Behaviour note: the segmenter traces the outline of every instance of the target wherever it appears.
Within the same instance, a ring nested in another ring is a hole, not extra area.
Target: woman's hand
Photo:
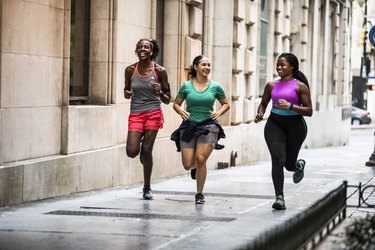
[[[217,120],[221,115],[221,113],[217,112],[213,112],[211,113],[211,117],[213,120]]]
[[[271,98],[271,94],[273,87],[275,83],[273,82],[268,82],[265,87],[264,90],[262,98],[257,110],[257,114],[254,121],[256,122],[254,123],[258,123],[263,120],[263,117],[269,102],[270,102]]]
[[[261,113],[258,113],[255,118],[255,123],[257,123],[263,120],[263,115],[265,114]]]
[[[230,109],[230,106],[227,98],[225,96],[223,99],[219,100],[220,104],[222,105],[220,109],[218,111],[214,112],[211,113],[211,118],[214,120],[216,120],[226,112]]]
[[[184,99],[183,99],[178,96],[177,95],[174,101],[173,108],[177,114],[181,116],[184,121],[188,120],[189,116],[190,118],[190,113],[181,108],[182,102],[183,104]]]
[[[157,82],[151,82],[151,86],[156,94],[159,95],[161,94],[161,84]]]
[[[179,113],[179,114],[184,121],[188,120],[189,116],[190,118],[190,113],[182,109],[181,109]]]
[[[292,103],[288,102],[284,99],[278,99],[277,102],[277,108],[284,110],[288,110],[291,104]]]
[[[128,90],[124,89],[124,95],[125,99],[130,99],[131,97],[132,95],[133,97],[133,93],[132,90]]]

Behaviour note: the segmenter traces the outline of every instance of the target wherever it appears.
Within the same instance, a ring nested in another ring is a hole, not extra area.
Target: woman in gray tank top
[[[131,99],[130,108],[130,113],[128,123],[128,132],[126,150],[128,157],[134,158],[140,153],[140,159],[144,169],[144,177],[143,198],[147,200],[153,199],[151,188],[151,178],[153,163],[153,159],[152,152],[155,140],[159,129],[163,127],[164,120],[161,108],[161,102],[169,105],[170,99],[170,89],[166,70],[161,66],[155,63],[159,51],[159,47],[157,41],[152,39],[140,39],[136,46],[135,52],[140,61],[128,66],[125,70],[125,79],[124,98]]]

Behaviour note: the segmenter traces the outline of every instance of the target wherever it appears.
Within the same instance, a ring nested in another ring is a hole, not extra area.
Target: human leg
[[[143,194],[144,199],[152,199],[153,197],[151,190],[151,179],[153,164],[153,157],[152,153],[155,140],[158,132],[163,126],[164,120],[162,110],[158,109],[153,111],[142,113],[141,118],[142,123],[144,127],[144,132],[143,137],[141,142],[140,157],[141,162],[143,166],[144,179],[144,183]]]
[[[287,133],[286,158],[286,164],[285,166],[288,171],[293,171],[293,183],[299,183],[303,179],[304,175],[304,169],[306,164],[305,160],[301,159],[297,160],[300,149],[306,137],[307,133],[307,127],[303,117],[295,117],[290,123],[290,128]]]
[[[209,157],[213,150],[214,149],[212,145],[208,144],[197,144],[195,154],[196,171],[197,189],[197,193],[202,193],[203,191],[207,173],[206,163]]]
[[[272,118],[269,118],[267,121],[264,132],[266,143],[268,147],[271,156],[272,168],[272,179],[276,196],[283,195],[284,177],[284,170],[283,170],[286,158],[285,148],[286,146],[286,137],[284,132]]]
[[[127,137],[126,150],[127,156],[131,158],[134,158],[139,154],[140,150],[140,141],[143,135],[143,133],[139,131],[129,130],[128,133]]]
[[[182,161],[183,165],[186,170],[190,170],[190,174],[192,179],[196,179],[195,157],[195,147],[197,139],[195,136],[194,138],[192,138],[190,142],[185,142],[182,140],[180,140],[181,150]],[[182,134],[183,133],[183,129],[180,133]]]
[[[295,171],[300,169],[297,160],[299,152],[305,139],[307,135],[307,126],[302,116],[297,116],[295,117],[290,117],[289,126],[286,133],[286,162],[285,166],[288,171]]]
[[[182,163],[185,170],[189,170],[191,171],[190,174],[192,179],[196,179],[196,175],[195,160],[195,148],[191,148],[183,147],[181,149]]]
[[[129,130],[127,139],[126,150],[128,157],[134,158],[138,155],[141,150],[141,145],[140,147],[141,140],[144,134],[142,132],[136,131],[130,131]],[[144,179],[143,198],[147,200],[153,199],[153,196],[151,192],[150,185],[150,181],[152,168],[152,164],[150,165],[147,161],[146,164],[146,168],[142,159],[142,152],[140,155],[141,161],[142,165],[143,163]]]
[[[196,170],[197,188],[197,192],[196,201],[203,200],[204,203],[204,195],[199,196],[203,191],[207,173],[206,163],[208,159],[214,148],[218,138],[219,128],[215,125],[210,125],[206,127],[211,131],[206,135],[202,135],[197,138],[196,146],[195,159]]]
[[[284,167],[286,156],[285,150],[286,138],[284,130],[270,117],[267,121],[264,132],[267,145],[269,149],[271,155],[272,167],[272,178],[276,197],[276,201],[273,203],[272,208],[278,210],[282,210],[286,209],[283,190],[284,186]]]
[[[144,173],[144,188],[150,188],[151,177],[153,164],[153,158],[152,153],[154,144],[158,131],[159,130],[145,130],[143,140],[141,144],[141,148],[140,157],[142,160],[143,167]]]
[[[126,152],[128,157],[133,158],[134,158],[139,154],[140,150],[140,143],[143,135],[144,129],[144,114],[140,113],[131,113],[128,118],[128,131],[126,147]]]
[[[195,148],[181,147],[181,155],[183,167],[186,169],[184,170],[190,170],[193,166],[194,168],[195,162]]]
[[[151,177],[153,164],[153,160],[152,153],[154,142],[155,141],[158,130],[145,130],[144,136],[141,145],[140,159],[143,166],[144,183],[143,192],[143,198],[146,200],[151,200],[153,199],[153,195],[151,191]]]

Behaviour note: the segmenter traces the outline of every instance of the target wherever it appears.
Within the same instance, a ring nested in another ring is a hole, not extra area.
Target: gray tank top
[[[160,109],[161,103],[160,96],[156,94],[151,86],[151,82],[159,82],[155,70],[155,63],[153,63],[153,68],[150,74],[146,76],[140,75],[138,71],[138,64],[137,62],[131,81],[131,87],[133,94],[131,98],[130,113],[136,113],[147,112]]]

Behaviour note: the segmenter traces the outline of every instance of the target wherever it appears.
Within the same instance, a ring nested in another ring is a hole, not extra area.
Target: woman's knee
[[[126,152],[128,157],[133,158],[137,157],[140,151],[140,148],[136,146],[132,146],[128,144],[127,143]]]
[[[185,170],[189,170],[194,166],[191,164],[184,164],[183,162],[183,166]]]
[[[182,164],[185,170],[190,170],[193,166],[194,168],[194,161],[191,159],[183,159],[182,162]]]
[[[285,164],[285,158],[283,157],[272,157],[272,164],[275,165],[280,166],[284,166]]]
[[[139,150],[130,149],[126,149],[127,156],[131,158],[136,158],[134,157],[138,156],[139,152]]]
[[[196,155],[195,160],[195,161],[197,165],[197,167],[200,167],[205,165],[207,160],[207,158],[205,156],[201,155]]]
[[[152,146],[142,145],[141,152],[142,155],[147,156],[151,156],[152,154]]]

